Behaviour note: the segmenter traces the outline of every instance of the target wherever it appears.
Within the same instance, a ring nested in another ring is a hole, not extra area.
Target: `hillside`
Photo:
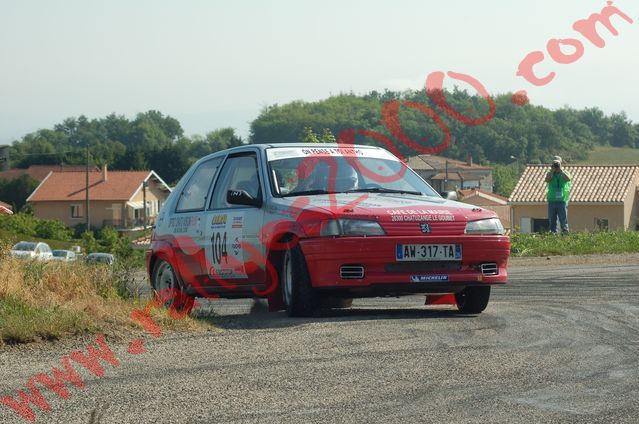
[[[588,158],[574,163],[579,164],[606,165],[609,164],[632,165],[639,165],[639,148],[624,148],[605,146],[597,146],[590,152]]]

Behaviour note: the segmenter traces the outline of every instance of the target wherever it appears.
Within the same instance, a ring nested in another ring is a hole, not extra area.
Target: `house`
[[[468,156],[467,161],[461,161],[440,156],[430,155],[420,155],[407,158],[406,164],[410,167],[424,179],[438,192],[474,188],[478,188],[486,192],[493,192],[492,168],[473,164],[472,156]]]
[[[167,184],[153,171],[108,171],[106,164],[101,170],[89,172],[89,211],[90,225],[97,228],[112,227],[121,230],[127,230],[153,224],[156,216],[171,190]],[[86,220],[85,210],[86,188],[86,172],[72,171],[51,171],[29,197],[26,202],[32,206],[34,215],[39,218],[61,220],[68,228],[79,224],[84,224]]]
[[[637,229],[637,219],[639,203],[638,189],[639,183],[639,166],[615,165],[598,166],[584,165],[563,166],[572,176],[572,185],[569,199],[568,214],[568,221],[571,230],[581,231],[629,229]],[[511,206],[512,222],[514,227],[525,233],[547,231],[548,227],[545,174],[549,171],[548,165],[528,165],[509,198]]]
[[[461,202],[482,207],[496,212],[502,224],[507,230],[511,228],[511,215],[510,206],[508,203],[508,198],[502,196],[495,193],[487,192],[480,189],[465,189],[463,190],[458,190],[458,197]]]

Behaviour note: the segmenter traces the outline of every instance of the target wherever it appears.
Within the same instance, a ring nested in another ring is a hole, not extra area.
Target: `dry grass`
[[[72,263],[27,261],[9,257],[7,246],[0,246],[0,345],[56,339],[79,334],[100,332],[112,335],[123,336],[129,333],[142,333],[141,327],[131,319],[130,314],[134,308],[144,309],[144,302],[123,297],[118,278],[111,268],[104,266],[86,265],[80,262]],[[152,315],[155,321],[164,328],[174,330],[198,330],[206,327],[206,323],[190,318],[186,318],[178,321],[171,319],[165,311],[154,311]]]

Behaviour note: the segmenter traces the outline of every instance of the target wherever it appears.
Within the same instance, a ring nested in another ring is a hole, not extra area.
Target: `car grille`
[[[498,267],[496,263],[483,263],[485,264],[481,264],[480,268],[483,275],[489,276],[490,275],[498,275]]]
[[[360,265],[344,265],[340,267],[340,277],[343,279],[364,279],[364,267]]]
[[[421,221],[411,221],[409,222],[381,222],[382,227],[387,235],[418,235],[427,236],[431,235],[435,236],[444,235],[463,235],[467,223],[463,222],[437,222],[427,221],[430,225],[430,233],[422,233],[420,225]]]

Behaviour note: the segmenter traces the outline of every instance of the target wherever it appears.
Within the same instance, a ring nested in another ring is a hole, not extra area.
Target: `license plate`
[[[396,261],[440,261],[461,260],[462,256],[461,245],[457,244],[398,244],[396,247]]]

